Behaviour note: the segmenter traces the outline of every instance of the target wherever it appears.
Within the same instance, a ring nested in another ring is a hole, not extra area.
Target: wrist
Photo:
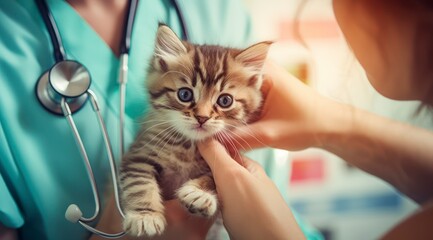
[[[317,124],[316,122],[317,129],[315,129],[315,146],[314,146],[334,153],[336,147],[343,146],[349,142],[353,135],[355,135],[356,128],[356,121],[359,110],[352,106],[326,99],[320,103],[318,118],[316,117]]]

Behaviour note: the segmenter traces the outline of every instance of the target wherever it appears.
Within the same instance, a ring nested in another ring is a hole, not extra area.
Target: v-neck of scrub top
[[[76,60],[83,64],[90,72],[92,83],[90,89],[96,92],[99,100],[104,99],[105,105],[111,109],[117,116],[119,109],[114,99],[118,100],[117,93],[117,72],[119,64],[119,60],[106,43],[86,21],[78,14],[74,8],[65,1],[53,0],[49,0],[48,4],[59,30],[63,45],[66,52],[66,58]],[[129,70],[130,75],[133,71]]]
[[[90,72],[92,80],[91,89],[95,89],[99,92],[104,92],[107,98],[113,93],[112,89],[116,82],[117,76],[117,72],[114,72],[119,64],[119,59],[117,58],[109,47],[88,23],[76,12],[74,8],[65,1],[53,0],[49,0],[48,2],[50,10],[57,24],[62,41],[66,54],[66,58],[76,60],[83,64]],[[95,61],[95,56],[97,56],[97,61]],[[112,110],[117,112],[117,108]]]
[[[103,99],[105,104],[111,111],[117,115],[119,114],[119,90],[118,77],[119,59],[108,45],[92,27],[79,14],[72,6],[65,1],[53,0],[48,0],[48,4],[59,30],[67,57],[67,59],[73,59],[82,63],[90,72],[92,80],[91,89],[97,93],[97,97],[101,100]],[[132,136],[137,129],[137,123],[136,119],[143,115],[147,107],[146,94],[147,94],[144,86],[145,74],[149,58],[153,52],[154,40],[157,24],[146,24],[137,28],[137,24],[149,22],[155,22],[148,19],[143,19],[143,14],[139,14],[144,8],[147,1],[140,1],[138,7],[132,35],[132,41],[129,59],[129,65],[127,91],[126,97],[125,124],[126,128]],[[148,16],[145,18],[152,18],[156,19],[165,14],[160,7],[153,11],[153,16]],[[137,40],[137,36],[145,38],[142,44]]]

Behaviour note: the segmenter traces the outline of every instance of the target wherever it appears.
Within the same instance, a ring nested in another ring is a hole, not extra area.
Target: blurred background
[[[397,102],[383,98],[371,87],[364,73],[345,42],[334,18],[331,0],[267,0],[245,0],[253,19],[257,40],[272,40],[276,41],[270,53],[270,57],[300,79],[323,94],[337,101],[348,103],[390,118],[433,130],[432,112],[427,109],[419,109],[419,102]],[[417,205],[400,194],[388,184],[349,165],[334,155],[317,149],[309,149],[299,152],[290,152],[291,169],[287,169],[291,176],[287,186],[292,207],[306,220],[323,233],[325,239],[352,239],[377,239],[394,225],[416,210]]]

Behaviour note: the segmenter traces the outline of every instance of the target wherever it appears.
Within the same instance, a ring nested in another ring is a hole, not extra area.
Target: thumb
[[[215,181],[218,181],[218,179],[226,179],[224,173],[229,170],[237,169],[241,172],[236,172],[238,173],[242,172],[246,173],[248,172],[252,175],[261,179],[267,179],[266,173],[260,165],[256,162],[246,157],[238,155],[238,158],[232,158],[226,150],[221,143],[213,139],[211,139],[198,143],[198,148],[202,156],[208,164],[214,176]]]
[[[214,139],[207,139],[209,140],[202,141],[197,144],[199,151],[204,159],[207,163],[214,174],[222,170],[232,168],[241,167],[229,154],[221,143]]]

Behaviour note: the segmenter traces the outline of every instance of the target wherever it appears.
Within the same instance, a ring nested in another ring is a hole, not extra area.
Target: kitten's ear
[[[182,54],[187,53],[187,50],[180,39],[177,36],[168,26],[161,24],[160,24],[158,28],[156,36],[155,51],[156,55],[164,59],[175,57],[176,57]]]
[[[235,60],[243,63],[246,67],[250,67],[251,68],[255,71],[261,72],[264,62],[267,56],[268,51],[270,47],[273,42],[271,41],[265,41],[253,45],[247,48],[236,55]]]

